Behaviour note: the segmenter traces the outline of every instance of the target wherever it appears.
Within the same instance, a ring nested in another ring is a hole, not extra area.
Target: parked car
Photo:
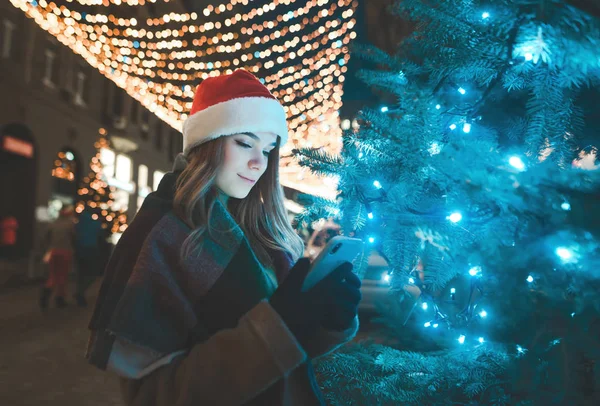
[[[363,278],[361,287],[362,299],[359,308],[359,312],[366,314],[377,313],[377,303],[382,303],[389,300],[390,281],[388,272],[389,266],[385,259],[377,251],[371,251],[368,260],[368,266]],[[331,238],[340,234],[341,229],[336,223],[329,221],[323,223],[313,231],[307,243],[305,251],[307,257],[314,260]]]

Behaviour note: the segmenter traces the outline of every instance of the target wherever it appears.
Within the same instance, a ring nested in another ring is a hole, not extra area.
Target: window
[[[10,58],[13,50],[13,33],[15,28],[15,24],[11,21],[7,19],[3,19],[3,27],[2,50],[2,58]]]
[[[157,190],[160,183],[160,182],[165,174],[164,172],[160,171],[155,171],[153,175],[153,190]]]
[[[139,111],[140,103],[136,100],[132,100],[132,104],[130,113],[131,117],[131,121],[134,125],[139,123]]]
[[[142,139],[147,140],[148,138],[149,127],[150,121],[150,113],[148,109],[144,108],[142,110],[141,128],[141,135]]]
[[[138,186],[137,209],[139,210],[145,198],[152,190],[148,185],[149,175],[148,167],[144,165],[140,165],[138,169],[138,181],[137,186]]]
[[[157,120],[155,127],[155,145],[156,149],[160,151],[162,148],[162,124],[161,120]]]
[[[115,154],[113,151],[106,148],[102,148],[100,152],[100,159],[103,166],[103,175],[108,179],[114,177],[115,171]]]
[[[116,158],[116,174],[115,178],[120,182],[126,183],[130,183],[132,180],[132,162],[130,158],[124,155],[119,154]]]
[[[117,154],[111,150],[103,147],[100,151],[100,158],[103,168],[103,177],[109,185],[115,187],[113,194],[114,198],[114,204],[112,208],[117,211],[122,210],[127,210],[129,205],[129,199],[130,195],[134,190],[135,186],[132,180],[132,159],[125,155]]]
[[[86,75],[84,72],[80,71],[77,74],[77,79],[75,92],[75,96],[74,100],[77,105],[85,106],[85,99]]]
[[[121,117],[123,114],[124,101],[125,97],[123,90],[117,87],[116,86],[114,90],[113,105],[113,112],[114,116],[119,117]]]
[[[44,76],[42,80],[45,85],[52,88],[56,86],[53,81],[54,67],[56,57],[56,53],[50,49],[45,49],[45,65]]]

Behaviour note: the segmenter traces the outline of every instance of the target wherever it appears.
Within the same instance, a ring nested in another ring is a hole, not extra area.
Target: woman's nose
[[[252,169],[261,170],[264,165],[266,165],[266,158],[262,154],[261,152],[260,156],[254,157],[249,161],[249,165],[250,169]]]

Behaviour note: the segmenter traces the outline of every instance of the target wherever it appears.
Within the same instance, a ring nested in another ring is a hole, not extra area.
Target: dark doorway
[[[35,205],[37,153],[33,136],[31,132],[24,124],[12,123],[1,127],[0,134],[0,258],[15,260],[28,256],[33,244],[33,237],[35,217]]]

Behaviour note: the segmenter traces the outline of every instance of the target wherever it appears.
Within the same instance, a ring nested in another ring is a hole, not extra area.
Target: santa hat
[[[219,137],[248,132],[271,132],[281,137],[280,146],[284,145],[288,138],[288,131],[285,111],[279,102],[257,78],[242,68],[230,74],[206,78],[197,88],[189,116],[183,125],[184,155],[188,154],[191,149],[196,146]]]

